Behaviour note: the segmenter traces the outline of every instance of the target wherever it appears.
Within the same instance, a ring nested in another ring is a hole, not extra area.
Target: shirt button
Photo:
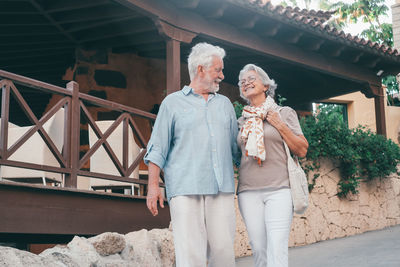
[[[217,164],[214,164],[214,167],[217,167]]]
[[[211,134],[212,137],[214,137],[214,134]]]
[[[214,152],[216,152],[216,149],[211,150]]]

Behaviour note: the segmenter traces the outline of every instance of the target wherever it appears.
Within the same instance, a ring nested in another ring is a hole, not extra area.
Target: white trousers
[[[209,267],[230,267],[235,266],[234,246],[235,224],[234,195],[231,193],[220,193],[217,195],[207,195],[177,196],[172,198],[169,203],[174,240],[177,267],[203,267],[207,266],[207,259]]]
[[[259,190],[249,190],[240,193],[238,197],[240,211],[246,225],[252,249],[254,261],[256,267],[288,267],[288,243],[293,215],[293,207],[290,189],[285,188],[276,190],[267,189]]]

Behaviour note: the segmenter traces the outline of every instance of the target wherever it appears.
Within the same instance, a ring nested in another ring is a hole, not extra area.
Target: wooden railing
[[[148,128],[155,121],[156,115],[134,108],[85,94],[79,92],[79,85],[75,82],[69,82],[65,88],[56,86],[0,70],[0,87],[2,91],[0,141],[0,165],[59,173],[64,175],[66,187],[77,188],[77,176],[83,176],[111,180],[141,185],[147,185],[147,179],[129,178],[133,171],[138,167],[146,152],[147,143],[135,120],[138,116],[149,121]],[[60,166],[58,167],[36,164],[20,161],[10,160],[11,156],[37,131],[40,135]],[[8,125],[10,114],[10,95],[11,93],[33,126],[16,142],[8,148]],[[40,119],[34,114],[28,104],[29,100],[24,99],[18,87],[20,85],[55,95],[59,95],[59,100]],[[84,169],[85,164],[89,161],[91,157],[101,146],[103,146],[120,175],[114,175],[92,172]],[[63,148],[60,152],[42,126],[58,111],[64,108],[64,135]],[[102,133],[89,111],[88,106],[102,107],[114,111],[121,112],[118,117],[107,130]],[[80,158],[80,137],[81,113],[98,138],[98,141]],[[122,163],[118,158],[109,144],[107,139],[121,122],[123,126],[123,144]],[[129,129],[133,132],[140,148],[140,152],[130,165],[128,161]]]

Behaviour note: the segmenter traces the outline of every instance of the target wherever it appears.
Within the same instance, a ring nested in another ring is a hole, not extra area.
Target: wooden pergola
[[[2,17],[0,32],[2,39],[0,54],[0,68],[48,82],[59,84],[66,67],[74,63],[74,54],[77,48],[92,49],[110,49],[114,52],[134,53],[140,56],[166,59],[167,75],[166,87],[168,92],[177,91],[181,86],[180,64],[185,62],[190,48],[195,42],[206,41],[220,45],[228,51],[225,66],[226,82],[236,86],[238,72],[244,64],[252,62],[261,66],[278,82],[279,94],[289,99],[287,104],[301,110],[311,102],[360,90],[368,97],[374,97],[378,133],[385,134],[384,95],[381,84],[381,77],[390,74],[397,74],[400,70],[400,58],[397,51],[339,32],[326,24],[332,13],[308,11],[258,3],[266,1],[240,0],[83,0],[75,1],[49,0],[29,0],[25,1],[0,1]],[[238,93],[229,93],[231,99],[237,98]]]
[[[382,76],[400,73],[400,57],[397,51],[339,32],[327,25],[327,21],[332,14],[328,12],[319,12],[279,7],[248,0],[33,0],[0,1],[0,69],[66,88],[62,78],[67,68],[75,64],[77,50],[106,50],[115,53],[132,53],[145,58],[158,58],[166,61],[166,89],[169,94],[180,89],[186,73],[181,73],[181,65],[185,64],[190,48],[196,43],[204,41],[223,47],[227,53],[225,60],[225,82],[230,84],[229,88],[236,87],[238,73],[245,64],[254,63],[262,67],[279,84],[277,93],[288,99],[285,104],[304,111],[313,102],[352,92],[361,91],[368,97],[375,99],[377,132],[385,135],[386,127],[384,105],[384,91],[381,84]],[[41,190],[42,202],[36,207],[43,214],[61,211],[63,206],[89,198],[88,194],[72,190],[64,190],[61,195],[54,190],[32,187],[26,188],[20,185],[1,184],[2,197],[11,191],[17,200],[20,192],[28,197]],[[39,215],[31,223],[42,223],[40,229],[34,234],[70,234],[77,233],[90,235],[107,229],[102,228],[95,231],[89,227],[79,227],[92,218],[88,215],[80,217],[71,232],[62,231],[71,223],[70,214],[73,206],[63,214],[65,220],[58,221],[57,229],[53,229],[51,222],[42,222]],[[29,229],[29,225],[22,225],[30,208],[26,206],[8,220],[11,233],[21,233],[21,229]],[[33,112],[41,115],[48,100],[33,90],[22,87],[29,99],[38,105],[31,105]],[[143,199],[129,203],[126,197],[111,203],[116,206],[121,205],[124,212],[129,213],[129,205],[137,206],[137,211],[146,212]],[[113,231],[127,231],[132,225],[136,229],[149,222],[162,225],[167,222],[157,222],[147,216],[136,224],[116,226]],[[58,210],[42,210],[51,199],[60,199],[62,195],[70,195],[73,200],[62,198]],[[76,186],[73,176],[80,172],[70,161],[65,169],[72,178],[67,185]],[[222,88],[221,93],[229,96],[231,100],[239,100],[239,91]],[[97,202],[87,209],[104,206],[108,195],[96,195]],[[111,98],[107,102],[98,102],[110,106],[119,106]],[[11,225],[16,218],[20,219],[20,226]],[[134,113],[131,108],[123,107],[124,111]],[[96,214],[99,221],[107,216]],[[166,212],[162,220],[169,219]],[[0,207],[7,210],[8,204]],[[29,206],[29,200],[22,203]],[[137,220],[136,216],[131,216],[132,220]],[[6,78],[15,76],[7,74]]]

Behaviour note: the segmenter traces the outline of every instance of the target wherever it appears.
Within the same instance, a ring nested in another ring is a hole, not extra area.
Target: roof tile
[[[368,46],[370,48],[387,55],[394,56],[400,56],[400,54],[397,50],[375,42],[349,34],[345,34],[343,31],[339,31],[334,27],[327,24],[328,21],[335,12],[333,11],[319,11],[296,8],[288,7],[284,7],[280,5],[275,6],[271,4],[269,0],[240,0],[245,1],[256,8],[260,9],[260,7],[267,12],[280,16],[297,25],[305,26],[309,26],[311,30],[316,31],[317,29],[320,33],[329,35],[348,42],[349,41],[357,46]]]

